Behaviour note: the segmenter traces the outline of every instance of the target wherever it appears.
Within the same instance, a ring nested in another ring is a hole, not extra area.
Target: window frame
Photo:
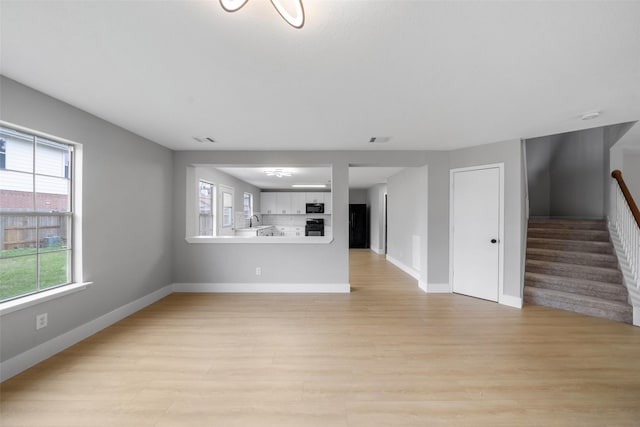
[[[243,206],[244,216],[247,220],[251,218],[254,214],[253,204],[253,200],[254,198],[253,193],[245,192],[243,194]],[[248,200],[248,213],[247,210],[247,198]]]
[[[0,170],[2,170],[6,169],[6,139],[0,137]]]
[[[221,195],[220,200],[220,213],[221,211],[220,220],[221,230],[228,230],[233,229],[234,225],[234,188],[224,185],[220,185],[220,191]],[[229,194],[229,199],[231,204],[227,207],[225,199],[225,194]],[[225,209],[229,209],[229,213],[225,212]],[[229,218],[227,223],[226,218]]]
[[[217,231],[216,222],[217,215],[216,214],[216,184],[210,181],[203,179],[198,179],[198,207],[197,211],[198,219],[198,236],[208,237],[212,237],[216,236]],[[202,184],[205,184],[211,186],[210,203],[210,215],[206,215],[211,217],[211,234],[203,234],[201,224],[202,226],[201,220],[202,212],[200,208],[201,195],[201,188]]]
[[[53,143],[65,145],[69,147],[70,162],[68,184],[69,191],[68,212],[56,212],[38,211],[36,204],[29,210],[12,212],[7,210],[1,210],[2,216],[34,217],[38,218],[47,217],[60,217],[62,221],[67,221],[68,233],[67,248],[56,251],[36,251],[36,285],[38,289],[8,297],[0,301],[0,316],[64,295],[85,289],[91,282],[83,282],[82,241],[82,144],[11,123],[0,120],[0,126],[7,129],[26,134],[33,138],[33,148],[34,152],[33,165],[33,170],[25,173],[31,175],[34,181],[34,198],[36,195],[35,178],[39,176],[51,176],[45,173],[38,173],[35,166],[36,159],[35,154],[39,139],[43,139]],[[39,257],[48,253],[67,251],[67,282],[43,288],[38,285],[39,280],[38,273],[40,266]],[[61,176],[55,178],[67,178]],[[39,239],[38,233],[35,239]]]

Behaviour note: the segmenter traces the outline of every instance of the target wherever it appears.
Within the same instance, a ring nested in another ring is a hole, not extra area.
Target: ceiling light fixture
[[[274,176],[278,178],[287,177],[293,176],[291,171],[289,171],[281,169],[268,169],[263,172],[268,176]]]
[[[288,23],[295,28],[302,28],[305,21],[304,8],[301,0],[290,0],[295,2],[295,16],[289,13],[282,5],[280,0],[271,0],[271,2],[283,19]],[[244,6],[248,0],[219,0],[223,9],[228,12],[235,12]]]
[[[295,188],[326,188],[326,185],[324,184],[293,184],[292,187]]]
[[[591,112],[583,114],[581,117],[582,120],[590,120],[599,117],[601,113],[597,111],[593,112]]]

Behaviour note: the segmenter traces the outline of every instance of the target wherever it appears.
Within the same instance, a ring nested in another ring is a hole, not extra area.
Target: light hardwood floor
[[[539,306],[527,306],[519,310],[463,296],[421,293],[415,281],[379,256],[367,250],[355,250],[351,252],[351,295],[233,294],[174,294],[0,385],[0,426],[13,426],[389,426],[640,426],[640,328]]]

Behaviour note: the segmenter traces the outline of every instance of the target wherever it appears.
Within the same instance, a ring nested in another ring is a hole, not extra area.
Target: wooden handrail
[[[610,174],[617,182],[624,196],[626,201],[637,224],[640,228],[640,211],[637,206],[622,176],[622,172],[616,169]]]

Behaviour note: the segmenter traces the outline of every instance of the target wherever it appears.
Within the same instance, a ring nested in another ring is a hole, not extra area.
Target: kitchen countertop
[[[269,225],[263,225],[261,226],[250,227],[244,228],[237,228],[236,231],[245,231],[260,230],[270,228],[275,226]]]

